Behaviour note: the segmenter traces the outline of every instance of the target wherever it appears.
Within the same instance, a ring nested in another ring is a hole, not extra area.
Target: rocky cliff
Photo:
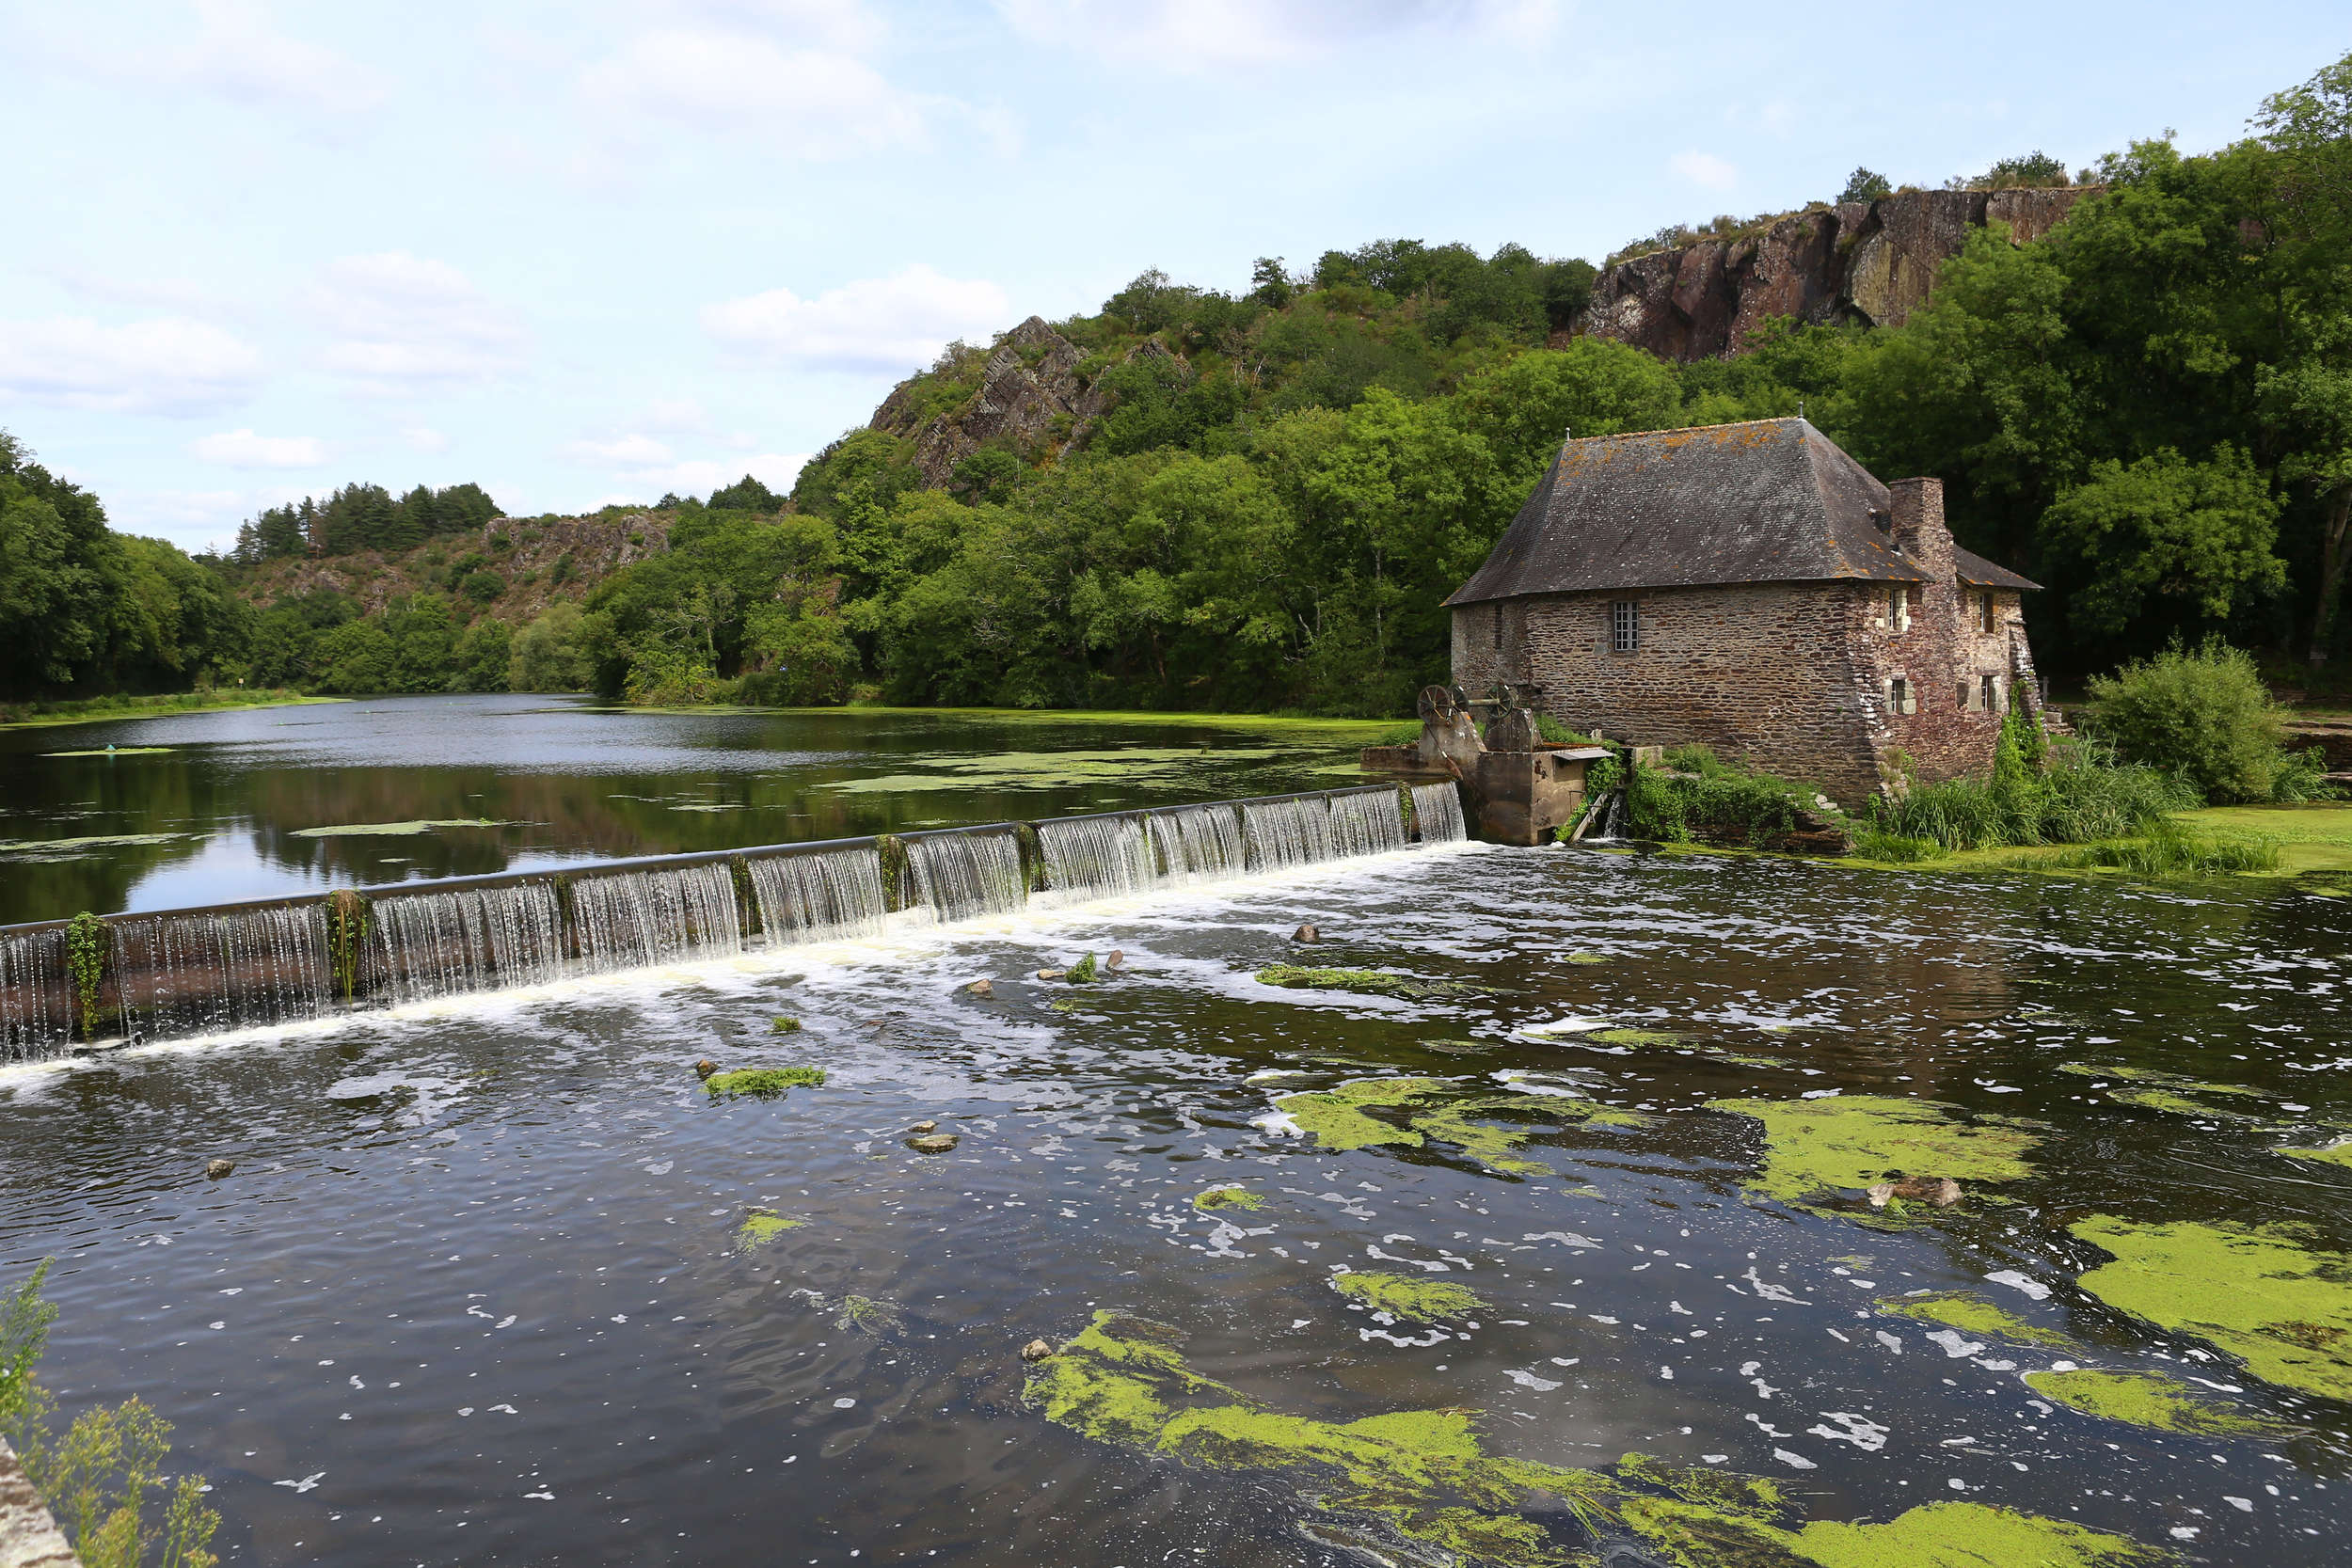
[[[1961,249],[1970,230],[1994,222],[2006,224],[2013,244],[2040,239],[2063,219],[2075,202],[2103,186],[1982,191],[1909,191],[1865,203],[1843,203],[1784,218],[1759,235],[1695,244],[1633,257],[1604,270],[1594,285],[1591,301],[1571,330],[1631,344],[1678,362],[1736,355],[1749,347],[1767,317],[1789,316],[1808,324],[1899,325],[1928,298],[1937,266]]]
[[[396,555],[367,551],[325,558],[284,558],[263,562],[237,585],[236,593],[260,609],[285,597],[325,589],[348,594],[366,615],[379,614],[390,600],[424,592],[453,593],[455,569],[490,574],[499,579],[501,591],[483,607],[484,612],[519,626],[560,599],[579,600],[602,580],[627,564],[666,550],[671,513],[623,512],[616,509],[598,515],[495,518],[475,534],[445,535]]]
[[[900,383],[874,413],[871,427],[913,441],[924,485],[934,488],[946,484],[957,464],[991,441],[1006,444],[1031,460],[1081,443],[1089,428],[1108,409],[1110,394],[1092,384],[1083,368],[1087,354],[1034,314],[1007,334],[990,354],[980,371],[977,388],[957,406],[929,415],[919,395],[926,378],[919,375]],[[1146,340],[1124,357],[1178,357],[1155,340]]]

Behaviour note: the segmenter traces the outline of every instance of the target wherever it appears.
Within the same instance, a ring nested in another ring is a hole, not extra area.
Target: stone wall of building
[[[1453,616],[1454,682],[1474,697],[1498,678],[1534,689],[1534,705],[1571,727],[1642,745],[1706,744],[1719,755],[1780,776],[1815,783],[1850,807],[1909,772],[1925,782],[1989,772],[2002,721],[2011,701],[2034,702],[2034,674],[2017,591],[1993,591],[1989,630],[1982,592],[1958,582],[1936,481],[1903,481],[1890,487],[1898,545],[1939,579],[1922,583],[1833,581],[1605,591],[1525,597],[1459,606]],[[1637,646],[1630,654],[1613,649],[1613,605],[1636,605]]]

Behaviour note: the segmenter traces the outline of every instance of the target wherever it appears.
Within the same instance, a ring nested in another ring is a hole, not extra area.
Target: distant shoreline
[[[194,692],[149,696],[80,699],[50,705],[41,711],[27,711],[13,705],[0,704],[0,731],[163,717],[192,712],[241,710],[274,706],[343,702],[349,699],[306,695],[289,690],[271,689],[247,692]],[[36,704],[25,707],[40,709],[43,705]]]

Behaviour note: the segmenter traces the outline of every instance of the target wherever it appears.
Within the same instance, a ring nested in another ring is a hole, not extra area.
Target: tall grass
[[[2258,835],[2217,836],[2198,833],[2169,820],[2159,820],[2137,837],[2093,843],[2055,856],[2044,856],[2019,863],[2038,868],[2112,868],[2153,878],[2277,870],[2280,859],[2278,841]]]

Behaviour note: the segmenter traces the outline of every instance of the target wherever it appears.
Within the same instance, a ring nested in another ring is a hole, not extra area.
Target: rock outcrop
[[[992,442],[1008,445],[1027,458],[1076,446],[1112,404],[1112,395],[1080,372],[1087,354],[1034,314],[1003,337],[985,361],[977,388],[963,406],[926,418],[919,390],[924,378],[919,375],[899,383],[868,421],[873,428],[914,442],[916,463],[925,487],[945,487],[959,462]],[[1181,357],[1155,340],[1147,340],[1129,351],[1125,359]]]
[[[1843,203],[1790,216],[1757,236],[1708,241],[1629,258],[1604,271],[1594,284],[1592,300],[1570,330],[1628,343],[1677,362],[1728,356],[1747,350],[1769,317],[1787,316],[1806,324],[1899,325],[1927,300],[1939,264],[1961,250],[1970,230],[1994,221],[2008,226],[2012,243],[2026,244],[2048,234],[2080,198],[2103,186],[1978,191],[1911,191],[1865,203]]]

